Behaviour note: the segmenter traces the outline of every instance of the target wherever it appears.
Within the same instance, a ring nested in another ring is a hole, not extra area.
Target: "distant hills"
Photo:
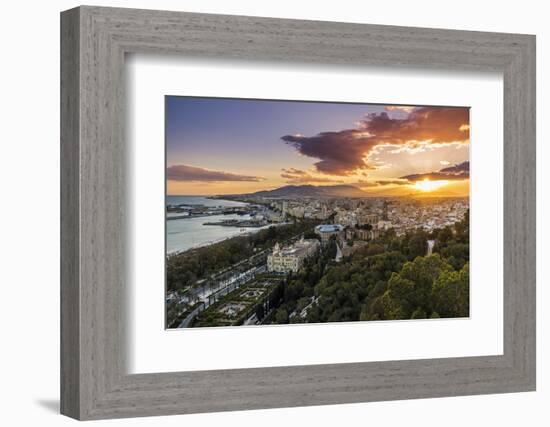
[[[261,191],[249,194],[247,196],[263,197],[268,198],[277,198],[279,197],[294,198],[300,197],[315,198],[344,197],[348,198],[359,197],[369,197],[368,193],[367,193],[352,185],[336,185],[324,186],[302,185],[288,185],[273,190]]]
[[[402,188],[395,188],[380,190],[371,189],[367,192],[353,185],[342,184],[340,185],[324,185],[319,186],[309,185],[288,185],[271,190],[258,191],[254,193],[225,195],[215,196],[212,198],[235,199],[252,198],[256,197],[271,198],[355,198],[378,197],[402,197],[423,198],[456,197],[469,197],[445,188],[445,192],[438,190],[428,192],[412,189],[408,192],[404,192]]]

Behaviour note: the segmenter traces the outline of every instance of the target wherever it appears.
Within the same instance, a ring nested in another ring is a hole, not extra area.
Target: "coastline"
[[[166,235],[165,252],[166,256],[170,256],[194,249],[211,245],[235,237],[248,235],[278,224],[274,223],[267,223],[258,226],[247,222],[250,218],[245,212],[250,212],[255,204],[249,202],[220,198],[224,196],[173,196],[167,196],[166,205],[193,204],[198,206],[200,205],[216,211],[211,213],[207,212],[198,212],[194,215],[174,214],[167,213],[165,221],[166,227]],[[236,224],[229,224],[230,220],[235,220]]]
[[[186,249],[182,250],[171,251],[171,252],[166,251],[166,257],[178,255],[184,253],[188,251],[215,244],[222,242],[226,240],[238,237],[245,237],[256,233],[264,229],[266,229],[272,226],[277,226],[289,224],[285,222],[283,223],[273,224],[269,224],[264,226],[248,230],[245,232],[231,236],[224,237],[200,243]]]
[[[200,248],[206,246],[214,244],[219,243],[228,239],[229,239],[242,236],[249,233],[244,233],[242,234],[236,235],[234,236],[224,237],[217,239],[201,243],[198,244],[183,250],[178,250],[172,251],[170,252],[166,251],[166,257],[168,257],[178,255],[186,252],[192,250]]]

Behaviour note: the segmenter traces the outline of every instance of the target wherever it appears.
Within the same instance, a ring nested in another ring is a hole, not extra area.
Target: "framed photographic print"
[[[535,390],[535,36],[94,7],[84,6],[61,13],[62,61],[62,173],[61,412],[79,420],[297,406]]]
[[[229,99],[166,96],[166,167],[167,328],[316,323],[325,322],[469,317],[469,107],[413,106],[247,99]],[[318,133],[320,122],[331,127]]]

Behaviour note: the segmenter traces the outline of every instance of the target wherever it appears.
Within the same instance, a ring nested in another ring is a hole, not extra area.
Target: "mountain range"
[[[342,197],[368,197],[367,193],[352,185],[345,185],[340,185],[321,186],[305,185],[288,185],[272,190],[261,191],[250,194],[247,196],[253,196],[269,198],[286,197],[304,197],[319,198]]]

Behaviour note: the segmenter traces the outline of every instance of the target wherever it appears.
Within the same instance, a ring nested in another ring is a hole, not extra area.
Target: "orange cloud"
[[[427,179],[432,181],[439,180],[462,180],[469,179],[469,161],[465,161],[465,162],[452,166],[444,168],[438,171],[431,172],[418,174],[407,175],[400,178],[413,182]]]
[[[317,183],[342,183],[342,180],[336,180],[329,178],[321,176],[317,176],[313,175],[306,171],[301,170],[294,168],[290,168],[288,169],[282,169],[283,173],[281,175],[282,178],[286,179],[286,183],[291,184]]]
[[[385,112],[367,114],[356,129],[322,132],[314,136],[292,135],[286,135],[281,138],[284,142],[292,146],[302,155],[318,159],[315,165],[318,172],[333,175],[351,175],[358,170],[373,169],[377,166],[368,162],[368,156],[374,148],[380,145],[400,146],[418,151],[423,151],[432,144],[439,146],[449,144],[454,144],[469,141],[469,109],[464,107],[417,107],[404,119],[392,118]]]

